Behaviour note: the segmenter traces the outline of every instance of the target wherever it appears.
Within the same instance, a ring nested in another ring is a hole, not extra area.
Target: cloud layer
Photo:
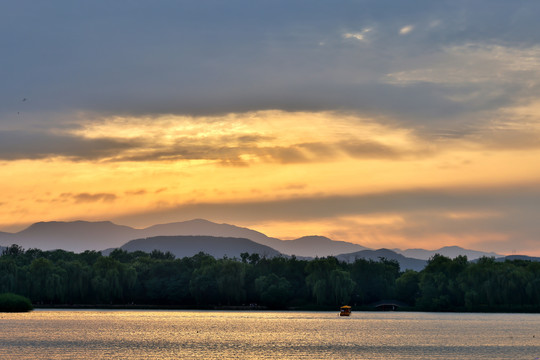
[[[1,229],[12,229],[35,221],[80,218],[94,213],[96,218],[115,218],[138,223],[160,217],[203,217],[263,227],[280,234],[313,229],[353,241],[395,245],[433,240],[442,245],[462,241],[508,251],[511,246],[534,251],[537,228],[533,206],[540,177],[540,98],[540,3],[526,0],[424,0],[403,2],[386,0],[335,1],[143,1],[39,2],[23,0],[0,3],[0,82],[0,161],[4,174],[0,181],[3,190]]]
[[[515,88],[526,88],[522,81],[524,77],[531,79],[538,75],[537,59],[538,27],[535,15],[540,5],[530,1],[486,1],[472,3],[461,1],[414,1],[402,6],[392,1],[346,1],[340,4],[279,1],[255,3],[249,1],[207,2],[161,1],[157,4],[140,1],[120,2],[113,5],[102,1],[80,4],[67,1],[39,4],[23,1],[4,1],[1,10],[0,41],[4,45],[0,105],[3,121],[15,121],[14,114],[31,110],[79,110],[134,114],[165,113],[202,114],[272,109],[313,111],[341,109],[397,114],[408,113],[410,118],[433,118],[437,111],[451,109],[455,112],[478,109],[486,99],[457,101],[448,98],[449,93],[462,87],[477,86],[482,90],[492,82],[503,82],[508,86],[498,98],[514,99]],[[417,84],[411,88],[391,86],[397,84]],[[502,72],[498,68],[509,59]]]

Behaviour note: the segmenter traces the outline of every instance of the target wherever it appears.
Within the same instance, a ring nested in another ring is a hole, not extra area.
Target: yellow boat
[[[351,314],[351,306],[346,305],[341,307],[340,306],[340,311],[339,315],[342,316],[350,316]]]

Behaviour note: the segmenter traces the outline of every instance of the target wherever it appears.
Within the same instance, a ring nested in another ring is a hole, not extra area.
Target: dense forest
[[[107,257],[96,251],[87,251],[78,254],[61,250],[43,251],[36,249],[25,250],[15,244],[4,250],[0,258],[0,293],[14,293],[28,297],[36,305],[118,305],[125,306],[150,305],[192,308],[212,308],[216,306],[237,306],[256,304],[273,309],[335,309],[342,304],[350,304],[362,309],[368,309],[372,304],[384,299],[393,299],[409,305],[401,309],[429,311],[540,311],[540,262],[516,261],[497,262],[492,258],[483,258],[471,263],[463,255],[453,259],[438,255],[431,258],[425,269],[419,272],[410,270],[400,271],[398,262],[382,258],[378,261],[358,259],[353,263],[340,262],[334,257],[318,258],[311,260],[281,257],[265,258],[255,254],[243,253],[240,259],[230,258],[216,259],[204,253],[176,260],[171,253],[156,251],[149,253],[114,250]]]

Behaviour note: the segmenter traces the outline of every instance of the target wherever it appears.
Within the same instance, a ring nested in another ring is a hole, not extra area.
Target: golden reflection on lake
[[[388,312],[354,312],[350,318],[339,317],[336,312],[305,312],[167,311],[37,310],[30,313],[0,313],[0,359],[263,359],[526,359],[531,360],[540,359],[540,314],[455,314]]]

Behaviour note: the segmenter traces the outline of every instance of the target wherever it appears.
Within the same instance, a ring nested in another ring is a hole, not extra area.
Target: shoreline
[[[275,309],[264,306],[192,306],[159,305],[129,304],[122,305],[102,304],[34,304],[34,310],[41,310],[157,310],[186,310],[227,311],[260,311],[281,312],[285,311],[290,312],[298,311],[333,312],[339,313],[339,308],[317,307],[295,307],[279,309]],[[383,313],[402,312],[436,313],[440,313],[489,314],[539,314],[540,310],[532,311],[529,309],[503,309],[499,310],[493,309],[484,309],[477,311],[472,311],[464,309],[458,309],[450,311],[430,311],[418,309],[410,307],[393,310],[381,310],[370,307],[360,306],[358,307],[353,307],[353,314],[359,312],[379,312]]]

